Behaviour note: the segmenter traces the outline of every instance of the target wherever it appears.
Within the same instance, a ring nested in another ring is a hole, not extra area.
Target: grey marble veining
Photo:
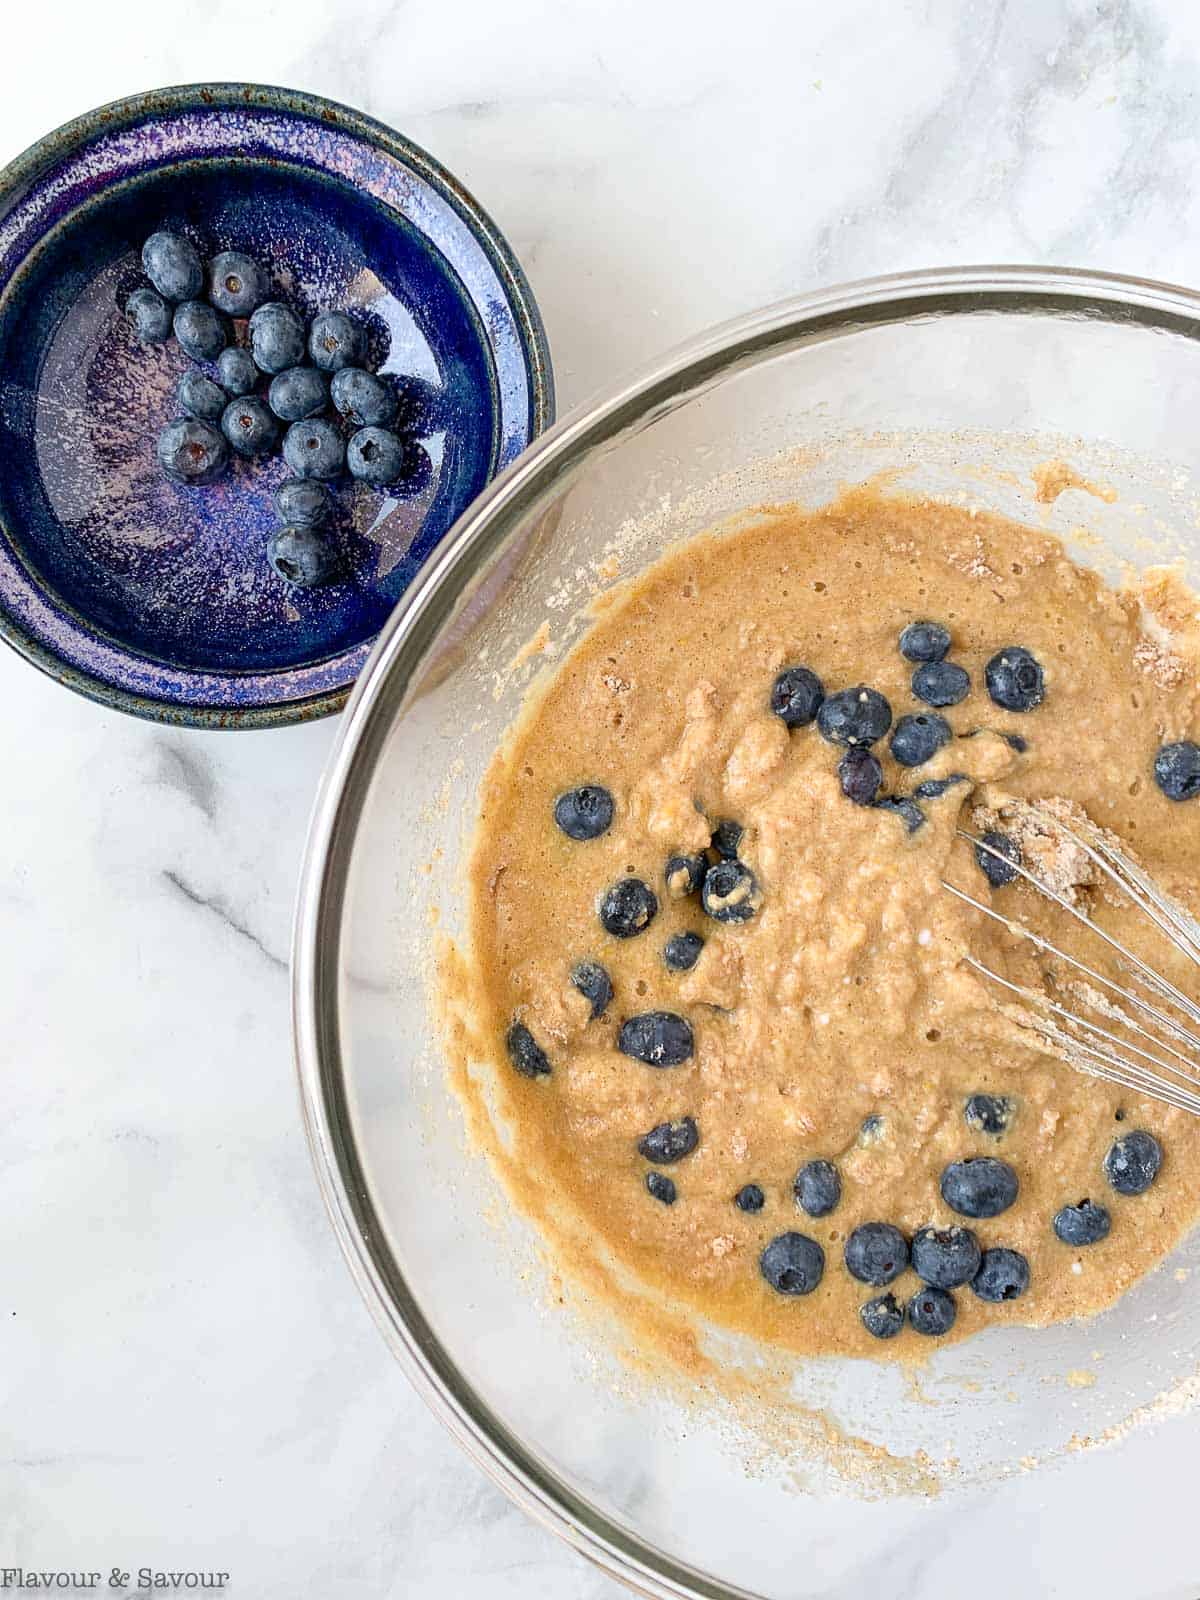
[[[466,1461],[409,1389],[359,1302],[322,1212],[301,1131],[291,1069],[286,968],[292,904],[307,817],[334,726],[238,736],[166,732],[125,720],[66,694],[5,652],[0,658],[7,750],[0,814],[6,1112],[0,1123],[0,1193],[7,1222],[0,1304],[0,1559],[4,1564],[229,1568],[237,1595],[602,1600],[616,1587],[508,1504]],[[10,20],[0,99],[0,155],[6,157],[86,106],[156,84],[233,76],[307,87],[360,106],[429,146],[498,218],[527,267],[547,318],[563,408],[704,325],[798,290],[887,270],[990,259],[1053,261],[1193,281],[1200,279],[1200,12],[1191,0],[845,0],[840,4],[575,4],[365,0],[357,7],[210,4],[168,17],[144,0],[103,7],[51,0]],[[1000,1488],[959,1522],[938,1513],[887,1551],[887,1592],[899,1600],[953,1593],[993,1539],[1007,1555],[974,1592],[1183,1598],[1185,1588],[1137,1582],[1128,1557],[1096,1531],[1119,1526],[1123,1482],[1158,1448],[1147,1436],[1088,1463],[1079,1547],[1070,1562],[1038,1551],[1036,1480]],[[811,1557],[829,1600],[871,1589],[881,1560],[835,1532]],[[1163,1494],[1160,1570],[1186,1571],[1190,1486]]]

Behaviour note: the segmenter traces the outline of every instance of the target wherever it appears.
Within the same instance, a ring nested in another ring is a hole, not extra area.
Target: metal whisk
[[[1012,869],[1114,951],[1127,983],[1118,983],[1017,920],[1004,916],[944,879],[942,887],[979,912],[1006,927],[1083,977],[1075,987],[1085,1005],[1115,1026],[1109,1027],[1052,999],[1049,994],[1010,981],[970,954],[965,958],[974,971],[1017,996],[1022,1003],[1021,1023],[1036,1030],[1060,1056],[1078,1069],[1200,1116],[1200,1032],[1200,1006],[1041,878],[971,832],[959,828],[959,836]],[[1109,836],[1081,821],[1072,826],[1034,806],[1031,811],[1076,846],[1133,907],[1145,915],[1174,948],[1200,967],[1200,923],[1152,881]]]

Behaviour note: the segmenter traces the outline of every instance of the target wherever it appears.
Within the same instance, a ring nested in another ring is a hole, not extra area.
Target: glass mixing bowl
[[[294,1003],[304,1109],[320,1181],[342,1246],[361,1289],[414,1383],[477,1463],[522,1505],[619,1578],[650,1596],[821,1596],[954,1549],[965,1507],[976,1539],[1036,1514],[1027,1592],[1148,1593],[1136,1545],[1155,1539],[1154,1594],[1180,1594],[1197,1569],[1187,1538],[1169,1528],[1172,1483],[1189,1480],[1200,1428],[1187,1409],[1200,1358],[1188,1273],[1200,1257],[1197,1237],[1096,1321],[1044,1330],[999,1329],[936,1354],[918,1377],[867,1362],[808,1361],[791,1373],[791,1403],[732,1404],[680,1382],[642,1380],[614,1356],[620,1333],[560,1282],[468,1140],[440,1055],[430,975],[436,937],[462,931],[461,877],[481,774],[538,668],[557,659],[586,624],[580,608],[599,588],[652,562],[668,543],[763,501],[819,502],[872,474],[1058,529],[1092,531],[1074,554],[1107,570],[1175,557],[1200,578],[1200,297],[1144,281],[1036,269],[982,268],[881,279],[800,298],[712,331],[553,427],[474,503],[397,607],[358,683],[316,807],[297,913]],[[1116,494],[1111,503],[1074,489],[1038,505],[1030,472],[1055,457]],[[973,1596],[1014,1593],[1011,1539],[1005,1560],[972,1562]],[[729,1342],[728,1361],[753,1391],[756,1353]],[[520,650],[544,623],[550,656]]]

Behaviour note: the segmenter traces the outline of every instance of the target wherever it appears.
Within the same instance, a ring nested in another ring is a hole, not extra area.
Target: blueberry
[[[204,362],[215,361],[230,341],[228,325],[220,313],[204,301],[190,300],[177,306],[173,320],[173,329],[179,345],[191,359]]]
[[[545,1052],[537,1043],[528,1027],[519,1021],[514,1021],[507,1032],[505,1042],[510,1061],[518,1073],[530,1079],[550,1074],[551,1069],[550,1062]]]
[[[855,804],[868,807],[874,803],[883,781],[883,774],[880,762],[869,750],[861,747],[851,747],[840,759],[837,770],[842,793]]]
[[[897,722],[890,741],[891,753],[897,762],[906,767],[915,767],[928,761],[952,738],[952,731],[947,720],[935,713],[916,713],[903,715]]]
[[[946,661],[924,663],[914,671],[911,681],[912,691],[917,698],[931,706],[942,707],[956,705],[966,698],[970,691],[970,677],[966,670],[955,663]]]
[[[611,792],[599,785],[584,785],[559,795],[554,804],[554,818],[561,831],[569,838],[577,842],[588,841],[601,836],[610,828],[614,815],[614,804]]]
[[[788,728],[797,728],[809,725],[813,722],[825,697],[824,687],[819,677],[807,667],[799,665],[783,669],[775,680],[770,697],[770,706],[773,713],[780,717]]]
[[[330,396],[335,409],[357,428],[372,426],[387,427],[394,422],[398,409],[398,399],[395,391],[389,383],[373,374],[357,367],[346,366],[335,372],[330,383]]]
[[[1200,745],[1190,741],[1181,741],[1161,746],[1155,758],[1154,773],[1156,784],[1165,796],[1174,801],[1188,800],[1200,794]]]
[[[906,626],[900,635],[899,648],[902,655],[908,660],[915,663],[934,663],[942,661],[950,648],[951,634],[942,624],[926,620],[912,623]]]
[[[873,802],[876,808],[894,813],[905,824],[906,830],[910,835],[916,833],[924,824],[926,820],[925,815],[920,806],[913,797],[894,795],[884,795]]]
[[[626,1020],[621,1026],[618,1038],[618,1049],[623,1053],[648,1065],[665,1068],[678,1065],[692,1056],[694,1048],[692,1029],[685,1019],[671,1012],[657,1011],[637,1015]]]
[[[734,1205],[744,1213],[752,1214],[761,1211],[765,1203],[765,1194],[759,1185],[750,1182],[738,1190],[734,1197]]]
[[[285,479],[274,493],[274,504],[281,523],[307,527],[319,527],[328,519],[333,504],[330,492],[324,484],[317,480]]]
[[[693,1152],[699,1143],[699,1133],[696,1122],[690,1117],[683,1117],[677,1121],[660,1123],[646,1133],[638,1142],[638,1151],[646,1160],[659,1164],[672,1164]]]
[[[1020,646],[1010,646],[999,652],[988,661],[985,671],[985,679],[989,694],[995,703],[1005,709],[1016,712],[1027,712],[1039,705],[1044,697],[1044,676],[1041,666],[1029,651]]]
[[[290,470],[298,477],[331,480],[341,476],[344,464],[344,445],[340,434],[334,424],[322,417],[292,423],[285,434],[283,450],[284,458]]]
[[[253,358],[261,371],[270,374],[276,374],[303,363],[305,349],[304,326],[298,315],[289,307],[281,302],[273,301],[260,305],[249,319],[249,333]]]
[[[890,1291],[885,1294],[870,1299],[860,1307],[860,1318],[867,1331],[876,1339],[890,1339],[900,1333],[903,1327],[905,1311]]]
[[[673,1180],[667,1176],[656,1171],[652,1171],[646,1174],[645,1185],[648,1192],[652,1197],[666,1205],[673,1205],[677,1198],[677,1189]]]
[[[760,1272],[768,1284],[779,1293],[791,1296],[810,1294],[818,1285],[823,1275],[825,1262],[824,1251],[816,1241],[798,1232],[787,1232],[770,1241],[760,1255]]]
[[[219,253],[209,262],[207,275],[208,295],[212,304],[231,317],[248,318],[268,293],[266,277],[260,265],[250,257],[239,251],[225,251]]]
[[[364,344],[362,333],[355,323],[343,312],[329,311],[318,314],[311,323],[308,339],[309,356],[318,368],[330,372],[357,365],[361,362]]]
[[[948,1165],[941,1175],[940,1190],[943,1200],[955,1213],[974,1218],[990,1218],[1010,1208],[1017,1196],[1019,1184],[1015,1171],[1006,1163],[994,1157],[971,1157]]]
[[[331,582],[341,573],[341,563],[337,550],[325,534],[315,528],[299,525],[289,525],[275,531],[267,542],[267,558],[275,573],[295,588],[315,588]]]
[[[254,392],[258,382],[259,372],[250,351],[232,346],[222,351],[216,362],[219,383],[229,396],[240,397]]]
[[[673,971],[687,971],[694,967],[704,946],[704,939],[693,931],[684,931],[671,936],[664,947],[663,957],[666,967]]]
[[[266,548],[267,560],[277,575],[296,588],[310,588],[332,582],[341,570],[341,559],[335,547],[313,528],[301,525],[280,526],[269,538]],[[251,454],[243,445],[242,454]]]
[[[937,1287],[924,1287],[911,1297],[908,1306],[908,1317],[913,1330],[925,1336],[938,1337],[950,1332],[956,1317],[956,1306],[953,1296],[945,1290]]]
[[[981,1251],[977,1238],[971,1230],[956,1225],[942,1229],[924,1226],[914,1234],[911,1249],[911,1262],[916,1273],[926,1284],[945,1289],[958,1287],[972,1280],[981,1265]]]
[[[192,419],[180,419],[169,424],[159,436],[157,447],[158,460],[165,473],[176,481],[191,485],[202,485],[213,481],[226,467],[228,460],[228,448],[222,435],[208,423]]]
[[[1008,1248],[999,1247],[983,1251],[979,1269],[970,1285],[974,1293],[982,1300],[995,1303],[1011,1300],[1020,1297],[1028,1287],[1030,1276],[1028,1261],[1021,1253]]]
[[[729,861],[736,860],[744,831],[742,825],[733,819],[724,819],[719,822],[711,837],[710,846],[720,859]]]
[[[351,436],[346,451],[347,465],[352,477],[376,486],[388,486],[414,479],[420,475],[423,465],[428,459],[421,446],[410,440],[406,440],[381,427],[363,427]]]
[[[894,1280],[908,1266],[909,1254],[908,1244],[902,1233],[894,1225],[877,1222],[869,1222],[856,1227],[846,1240],[843,1253],[846,1266],[851,1275],[860,1281],[876,1287],[882,1287]]]
[[[133,291],[126,302],[125,314],[140,341],[149,344],[160,343],[166,340],[172,330],[172,312],[170,306],[155,290],[141,286]]]
[[[1009,1097],[995,1096],[984,1093],[975,1093],[967,1099],[964,1109],[964,1118],[969,1127],[998,1138],[1007,1131],[1015,1110],[1015,1104]]]
[[[631,877],[620,880],[605,891],[598,908],[599,918],[605,930],[615,937],[623,939],[634,937],[647,929],[659,910],[657,896],[643,880]]]
[[[188,368],[181,376],[178,387],[177,396],[181,407],[187,414],[205,421],[219,421],[228,401],[225,391],[196,368]]]
[[[221,428],[231,446],[240,454],[247,457],[257,457],[273,452],[278,442],[279,432],[277,423],[266,404],[255,395],[230,399],[222,412]]]
[[[152,234],[142,248],[142,265],[155,289],[167,300],[177,302],[194,300],[201,292],[204,281],[203,267],[199,255],[191,241],[179,234],[162,231]]]
[[[273,376],[268,392],[268,400],[273,413],[283,421],[294,422],[317,416],[326,407],[328,400],[327,382],[323,374],[311,367],[293,367]]]
[[[708,864],[702,855],[673,855],[666,863],[664,878],[668,896],[671,900],[680,900],[695,894],[701,888]]]
[[[926,780],[916,785],[912,792],[912,798],[919,800],[927,800],[940,798],[953,788],[969,781],[964,774],[956,773],[937,779]]]
[[[829,742],[846,746],[870,746],[886,734],[892,719],[891,706],[885,697],[877,691],[860,685],[828,696],[822,703],[817,714],[818,729]]]
[[[741,862],[723,860],[710,867],[705,876],[701,893],[702,906],[707,915],[722,923],[739,923],[751,919],[758,910],[761,898],[757,882],[751,870]]]
[[[832,1212],[837,1206],[841,1197],[841,1181],[837,1169],[827,1160],[817,1159],[807,1163],[798,1170],[793,1183],[793,1192],[797,1205],[812,1217],[822,1217]]]
[[[590,1002],[590,1019],[595,1020],[602,1016],[612,1002],[614,991],[611,979],[605,968],[597,961],[584,959],[576,963],[571,970],[570,980],[574,988]]]
[[[885,1118],[880,1114],[870,1114],[862,1121],[859,1137],[859,1142],[866,1144],[877,1142],[882,1137],[885,1130]]]
[[[1085,1198],[1076,1205],[1069,1205],[1062,1208],[1053,1218],[1053,1229],[1060,1241],[1071,1246],[1087,1246],[1103,1240],[1110,1233],[1111,1219],[1108,1209]]]
[[[1020,847],[1009,835],[996,831],[988,831],[981,836],[981,843],[975,844],[975,856],[978,865],[991,885],[996,888],[1002,887],[1014,881],[1018,875],[1016,869],[1022,860]],[[983,845],[990,846],[998,855],[984,849]]]
[[[1135,1130],[1126,1134],[1112,1145],[1104,1159],[1104,1171],[1112,1188],[1121,1195],[1134,1196],[1142,1194],[1153,1184],[1161,1167],[1162,1153],[1159,1143],[1151,1134],[1143,1130]]]

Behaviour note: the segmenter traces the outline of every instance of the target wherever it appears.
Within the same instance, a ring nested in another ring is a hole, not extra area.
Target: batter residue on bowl
[[[1072,562],[1055,537],[990,516],[860,490],[819,511],[773,510],[732,534],[706,535],[673,550],[610,605],[519,721],[484,781],[473,858],[469,1004],[496,1063],[498,1095],[514,1140],[507,1166],[527,1195],[555,1193],[624,1267],[714,1320],[791,1351],[910,1356],[1001,1321],[1039,1324],[1087,1314],[1112,1302],[1178,1240],[1200,1207],[1200,1120],[1077,1073],[1046,1050],[964,958],[970,952],[1016,982],[1043,985],[1047,966],[1031,945],[948,894],[943,879],[1078,950],[1070,921],[992,856],[987,874],[959,828],[987,832],[1186,986],[1167,949],[1056,837],[1052,817],[1086,816],[1124,841],[1170,893],[1200,909],[1200,799],[1168,799],[1154,773],[1161,748],[1197,736],[1197,599],[1163,573],[1137,594],[1115,592]],[[950,634],[944,662],[937,630],[902,631],[930,619]]]

